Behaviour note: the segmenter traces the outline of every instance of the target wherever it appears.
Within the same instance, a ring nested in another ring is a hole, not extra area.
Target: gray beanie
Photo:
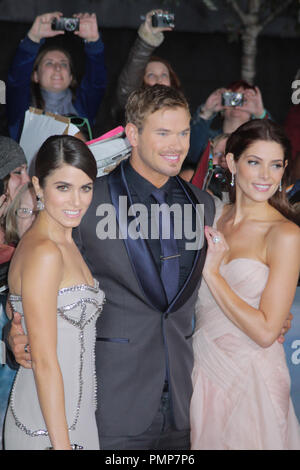
[[[12,172],[15,168],[19,167],[24,164],[27,164],[27,162],[24,151],[20,145],[12,139],[8,137],[4,136],[0,136],[0,179],[4,178]]]

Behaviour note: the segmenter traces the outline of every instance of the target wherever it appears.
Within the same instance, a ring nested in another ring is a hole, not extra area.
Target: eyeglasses
[[[224,158],[225,156],[225,152],[214,152],[214,157],[219,158]]]
[[[33,210],[28,208],[20,208],[16,210],[15,214],[19,217],[23,219],[31,217],[34,215],[35,215],[39,212],[37,210]]]

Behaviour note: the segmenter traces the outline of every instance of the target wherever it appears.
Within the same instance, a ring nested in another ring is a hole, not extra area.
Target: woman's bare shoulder
[[[61,251],[55,242],[48,238],[32,235],[34,236],[24,236],[19,243],[15,251],[10,268],[10,277],[15,275],[18,277],[34,270],[40,270],[49,269],[53,266],[59,266],[60,269],[63,264],[63,257]]]
[[[296,224],[289,220],[283,217],[276,223],[272,224],[269,231],[267,235],[267,251],[269,256],[285,258],[286,257],[290,258],[290,256],[294,257],[296,263],[299,262],[300,252],[300,228]]]
[[[276,223],[272,224],[270,228],[269,235],[270,239],[285,238],[289,239],[290,240],[294,239],[300,241],[300,228],[293,222],[284,217],[282,217]]]
[[[21,240],[18,245],[16,250],[16,254],[20,256],[25,260],[27,259],[42,258],[58,258],[62,259],[61,251],[56,243],[50,239],[42,236],[37,236],[34,234],[26,234]]]
[[[63,258],[60,250],[56,243],[49,239],[34,237],[25,237],[19,242],[14,256],[11,262],[8,279],[10,292],[21,293],[21,288],[28,279],[32,284],[33,280],[43,282],[46,276],[47,280],[53,276],[60,282],[63,271]]]

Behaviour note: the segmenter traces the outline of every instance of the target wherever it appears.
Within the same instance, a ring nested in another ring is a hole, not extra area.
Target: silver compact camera
[[[238,106],[242,106],[243,104],[243,93],[237,92],[231,92],[227,91],[229,92],[224,92],[222,95],[222,105],[225,106],[232,106],[230,107]]]
[[[59,18],[54,18],[52,22],[52,30],[60,30],[70,32],[78,31],[79,29],[79,22],[80,22],[79,18],[68,18],[63,17]]]
[[[155,27],[167,27],[174,28],[175,26],[174,22],[175,16],[173,13],[167,13],[156,13],[152,15],[152,26]]]

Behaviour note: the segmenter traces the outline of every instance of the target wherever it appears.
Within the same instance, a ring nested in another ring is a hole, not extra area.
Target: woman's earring
[[[280,180],[279,187],[278,188],[279,192],[282,192],[282,180]]]
[[[233,173],[232,172],[232,177],[230,185],[232,186],[230,187],[234,187],[235,181],[235,177]]]
[[[37,209],[38,211],[42,211],[44,208],[44,203],[42,201],[40,196],[38,195],[36,196],[37,202]]]

